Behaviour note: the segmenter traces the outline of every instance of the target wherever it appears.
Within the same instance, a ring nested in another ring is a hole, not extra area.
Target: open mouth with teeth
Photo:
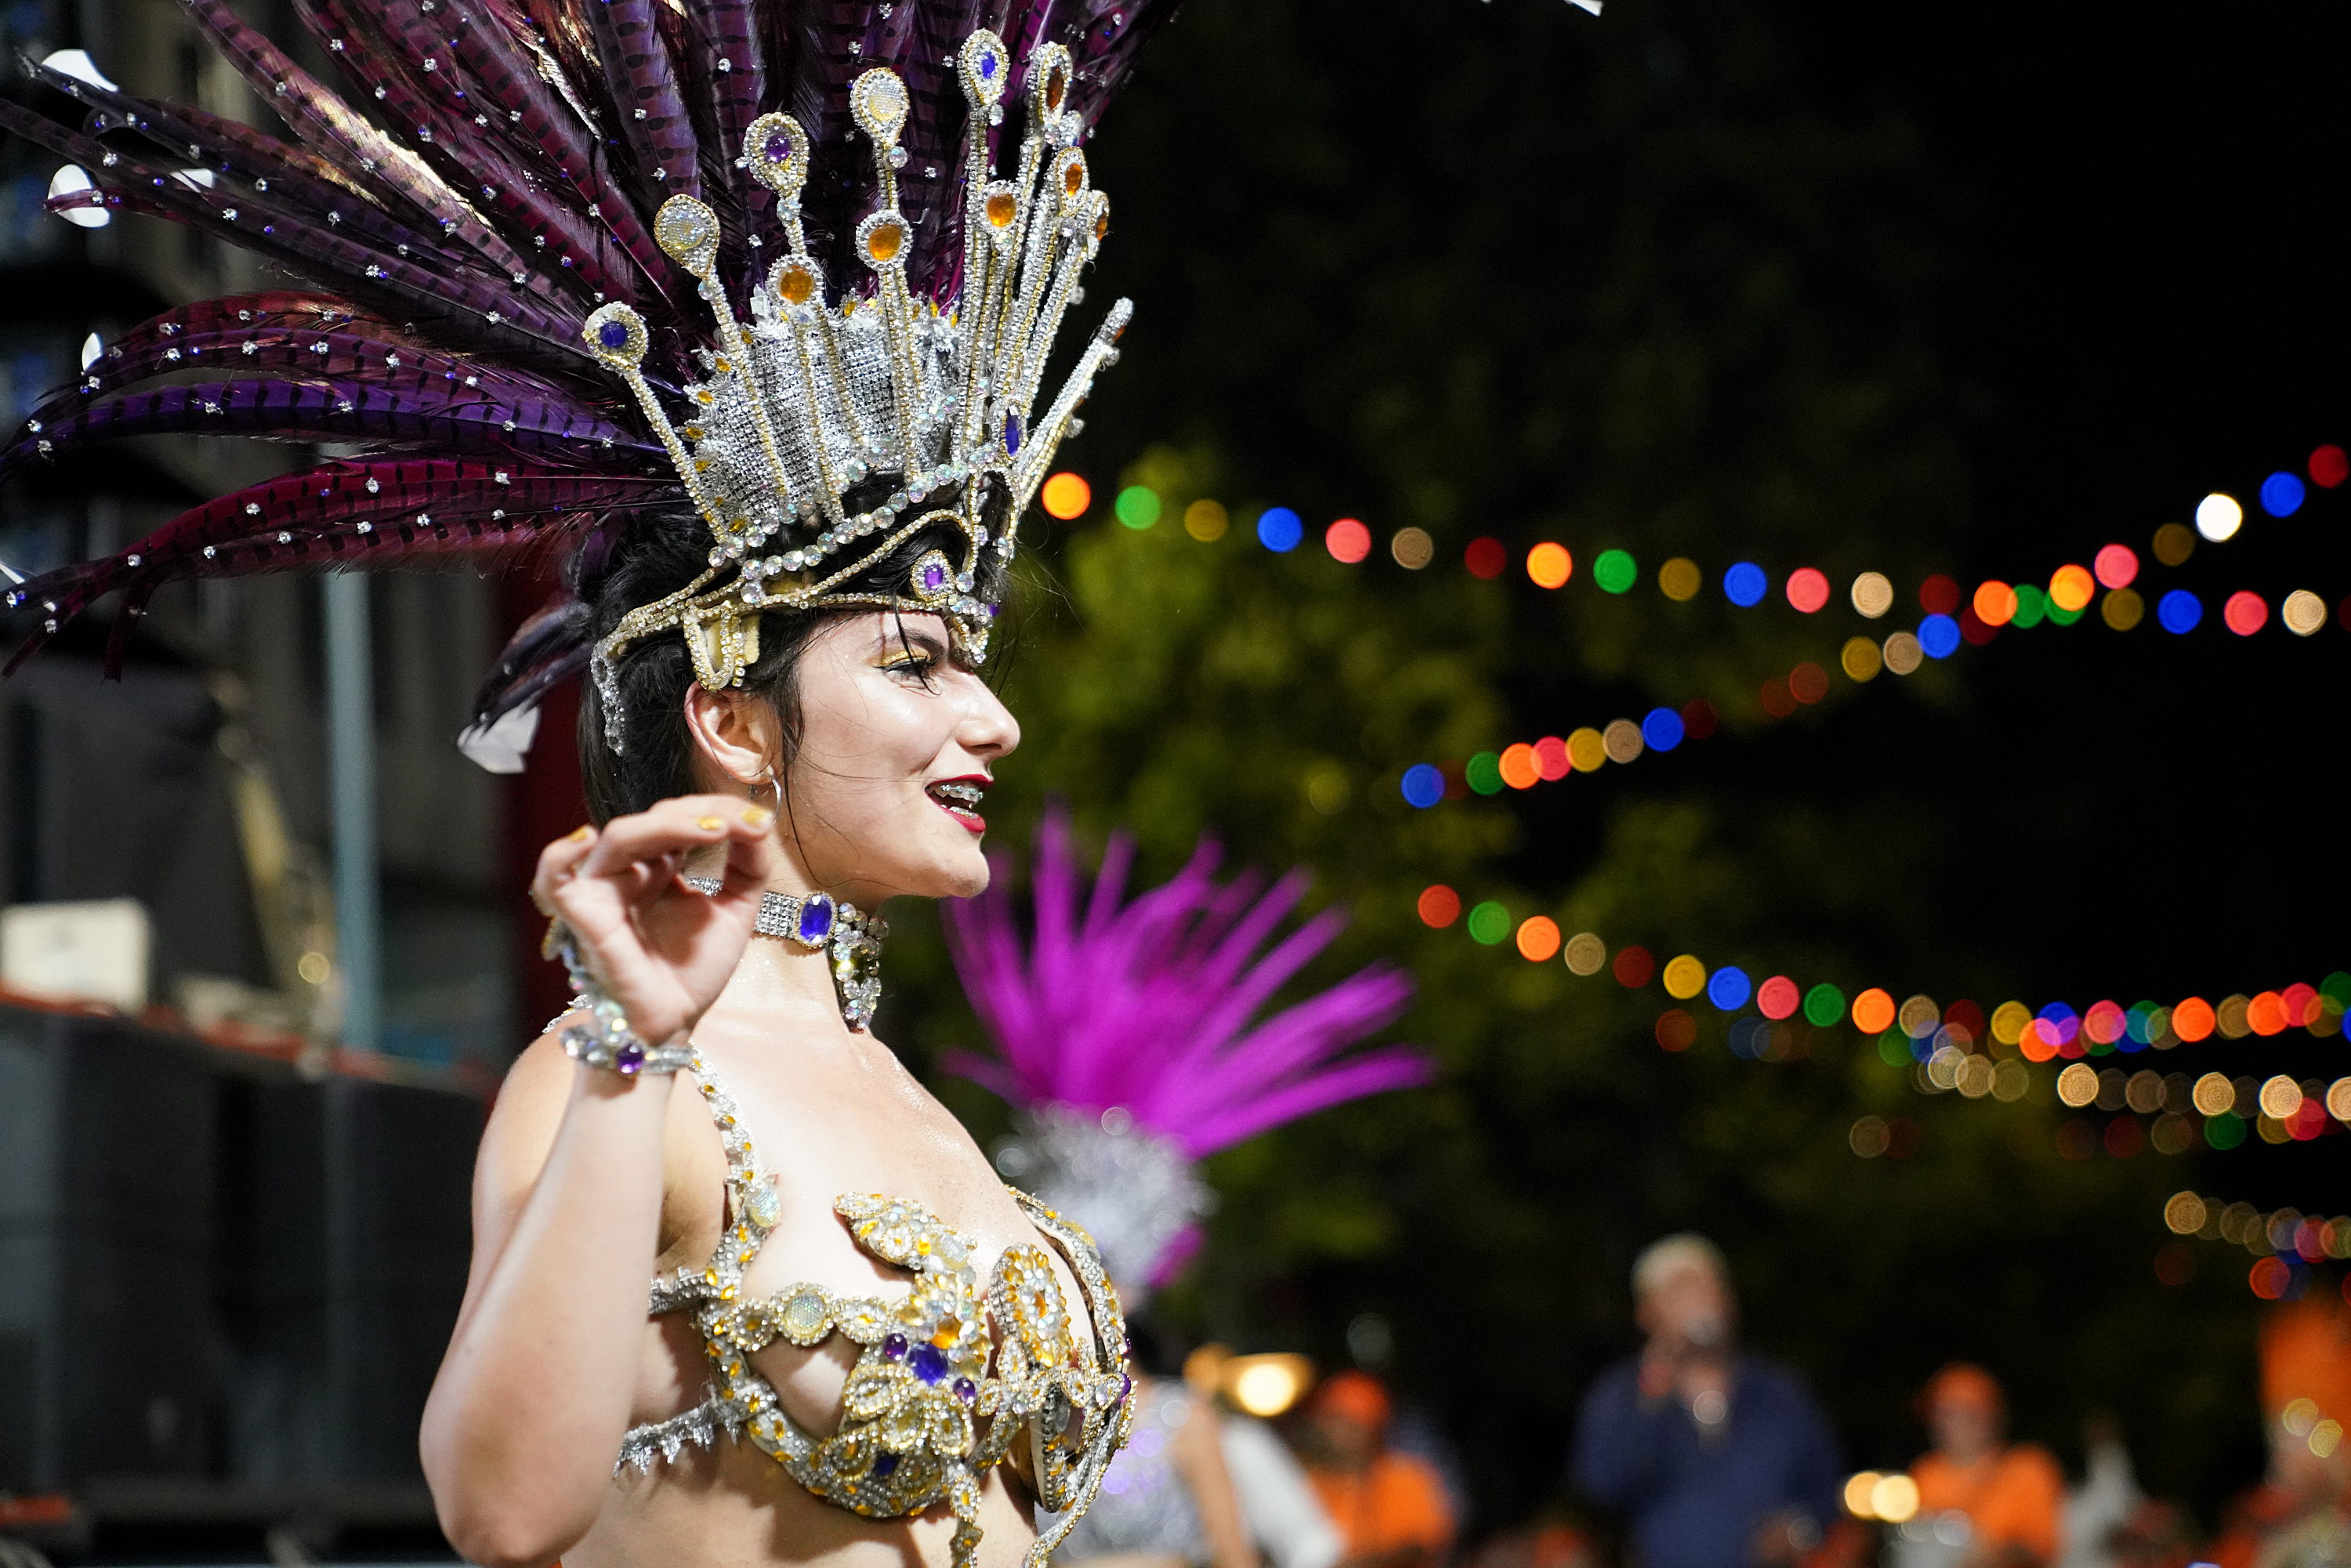
[[[985,821],[979,810],[987,785],[985,780],[974,779],[940,781],[927,786],[926,792],[941,808],[975,831],[985,829]]]

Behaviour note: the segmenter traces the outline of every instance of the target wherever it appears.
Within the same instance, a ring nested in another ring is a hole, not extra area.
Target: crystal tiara
[[[716,319],[716,341],[695,351],[706,378],[683,389],[688,417],[674,423],[642,369],[650,342],[645,320],[627,304],[607,303],[587,317],[582,334],[591,353],[629,385],[713,537],[707,569],[682,590],[630,612],[597,647],[590,664],[611,726],[618,716],[613,663],[641,642],[674,628],[684,633],[698,682],[710,690],[734,685],[758,654],[759,613],[838,606],[915,607],[943,615],[962,654],[982,662],[996,607],[977,591],[982,549],[1013,556],[1018,522],[1132,312],[1119,299],[1043,413],[1034,412],[1052,341],[1107,229],[1108,198],[1090,184],[1079,117],[1066,109],[1073,66],[1063,45],[1040,43],[1027,62],[1027,128],[1011,177],[997,178],[984,127],[1001,123],[1010,55],[997,34],[978,29],[952,57],[971,114],[960,290],[950,312],[912,296],[904,272],[914,233],[896,193],[910,96],[895,70],[869,68],[852,86],[851,116],[872,145],[879,202],[855,230],[855,254],[873,277],[870,295],[843,287],[836,308],[803,231],[799,200],[810,171],[810,140],[792,115],[770,112],[750,123],[737,166],[774,194],[788,251],[752,292],[750,322],[739,321],[717,273],[722,228],[714,209],[690,195],[671,196],[655,216],[654,240],[695,278]],[[840,589],[909,538],[951,522],[964,537],[959,562],[934,549],[914,562],[903,595]],[[852,514],[847,497],[885,475],[897,479],[885,497]],[[993,538],[983,515],[997,496],[1006,499]]]

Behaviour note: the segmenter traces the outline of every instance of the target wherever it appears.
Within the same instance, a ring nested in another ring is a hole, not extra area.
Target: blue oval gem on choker
[[[827,894],[816,894],[808,898],[800,908],[794,934],[798,940],[811,946],[822,944],[830,935],[834,922],[835,911],[832,900]]]

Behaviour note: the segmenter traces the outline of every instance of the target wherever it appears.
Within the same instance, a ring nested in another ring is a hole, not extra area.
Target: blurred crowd
[[[1799,1375],[1739,1345],[1737,1301],[1722,1255],[1704,1238],[1687,1233],[1658,1240],[1639,1257],[1631,1282],[1644,1347],[1602,1373],[1583,1399],[1567,1472],[1589,1514],[1554,1514],[1464,1547],[1460,1500],[1442,1440],[1399,1410],[1381,1381],[1360,1370],[1328,1377],[1276,1426],[1237,1408],[1228,1362],[1212,1346],[1174,1369],[1144,1366],[1134,1439],[1056,1561],[1151,1568],[2351,1568],[2351,1310],[2331,1296],[2280,1304],[2262,1325],[2261,1393],[2270,1462],[2261,1482],[2232,1501],[2210,1534],[2180,1506],[2142,1493],[2118,1430],[2099,1419],[2085,1431],[2083,1474],[2072,1482],[2048,1449],[2008,1436],[2006,1391],[1991,1370],[1964,1363],[1943,1366],[1917,1392],[1926,1448],[1904,1471],[1846,1471],[1831,1426]]]

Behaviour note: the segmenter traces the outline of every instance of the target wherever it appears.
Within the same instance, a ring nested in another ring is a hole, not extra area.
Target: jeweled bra
[[[1038,1505],[1061,1515],[1028,1552],[1028,1568],[1040,1568],[1092,1500],[1133,1421],[1124,1318],[1090,1237],[1024,1193],[1014,1194],[1033,1225],[1062,1255],[1081,1284],[1090,1323],[1071,1313],[1042,1247],[1016,1246],[1004,1251],[983,1291],[971,1241],[916,1204],[875,1195],[842,1195],[833,1205],[863,1250],[914,1275],[913,1290],[902,1299],[848,1296],[806,1282],[756,1299],[745,1293],[744,1276],[781,1214],[778,1195],[759,1169],[738,1109],[697,1053],[693,1071],[722,1137],[726,1157],[727,1226],[709,1264],[656,1279],[649,1305],[652,1316],[690,1310],[711,1365],[711,1394],[690,1412],[627,1433],[615,1469],[674,1458],[688,1445],[714,1445],[721,1434],[747,1437],[811,1493],[867,1518],[902,1518],[946,1502],[956,1521],[951,1548],[954,1568],[967,1568],[979,1547],[979,1473],[1010,1456],[1015,1442],[1028,1441]],[[839,1333],[862,1347],[844,1390],[841,1419],[833,1435],[820,1439],[795,1424],[748,1358],[778,1339],[809,1348]]]

